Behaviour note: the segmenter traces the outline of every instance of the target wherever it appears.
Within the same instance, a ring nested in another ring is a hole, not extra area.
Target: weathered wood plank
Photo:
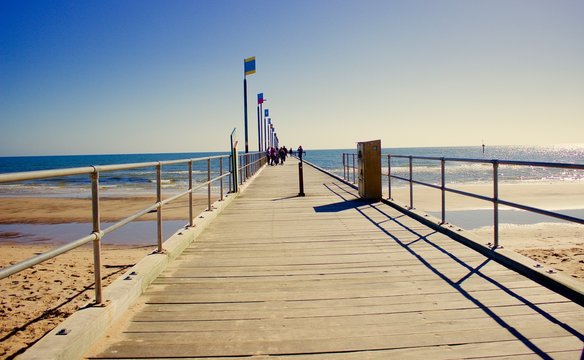
[[[283,359],[399,359],[482,357],[521,358],[545,355],[560,358],[579,358],[583,343],[584,317],[581,307],[411,219],[385,205],[357,200],[355,190],[310,168],[305,168],[305,198],[294,197],[296,190],[281,179],[295,178],[295,163],[283,167],[269,168],[149,287],[140,301],[144,304],[127,325],[124,332],[116,334],[100,354],[90,354],[95,359],[198,357],[215,359],[252,356],[258,360],[274,354]]]

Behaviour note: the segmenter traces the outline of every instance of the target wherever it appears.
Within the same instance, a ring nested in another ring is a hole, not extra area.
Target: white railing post
[[[193,166],[193,162],[191,159],[188,164],[189,180],[189,227],[193,227],[193,189],[193,171],[192,173]]]
[[[498,186],[498,169],[499,165],[496,159],[493,162],[493,213],[494,235],[494,249],[498,248],[499,244],[499,224],[498,207],[499,203]]]
[[[101,267],[101,239],[100,216],[99,191],[99,173],[96,169],[91,175],[92,211],[93,232],[95,235],[93,242],[94,268],[95,288],[95,302],[98,306],[103,303],[102,290]]]
[[[392,196],[391,179],[391,155],[387,155],[388,165],[388,199],[392,200]]]
[[[220,200],[222,201],[224,197],[223,184],[224,181],[223,176],[223,157],[222,157],[218,160],[220,160],[220,178],[221,176],[220,183]]]
[[[355,154],[352,154],[352,158],[353,174],[353,183],[356,183],[356,175],[355,158]]]
[[[445,222],[446,207],[445,196],[445,159],[441,157],[441,223],[444,224]]]
[[[413,202],[413,157],[411,156],[409,156],[409,187],[410,193],[409,191],[410,201],[410,209],[414,209]]]
[[[208,200],[208,211],[211,211],[211,172],[210,159],[207,159],[207,180]]]
[[[157,172],[157,181],[156,186],[157,194],[157,198],[156,200],[158,205],[157,208],[157,252],[163,252],[162,243],[162,207],[161,200],[162,202],[161,183],[161,164],[159,161],[156,166]]]

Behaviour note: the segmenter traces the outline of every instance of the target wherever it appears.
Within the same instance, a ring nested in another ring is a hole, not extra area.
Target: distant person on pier
[[[293,156],[294,154],[294,152],[292,148],[290,148],[289,151],[289,155]]]
[[[277,165],[277,151],[275,147],[271,147],[270,150],[270,158],[271,160],[270,165]]]
[[[301,162],[302,160],[303,154],[305,153],[301,145],[298,148],[297,153],[298,151],[298,156]]]
[[[284,165],[285,160],[287,153],[287,149],[286,151],[285,147],[281,147],[279,151],[279,156],[281,165]]]
[[[269,165],[270,165],[271,153],[271,149],[269,146],[266,150],[266,164]]]

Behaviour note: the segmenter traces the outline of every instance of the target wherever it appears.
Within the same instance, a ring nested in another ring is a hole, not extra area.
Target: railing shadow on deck
[[[338,197],[343,201],[314,208],[316,212],[330,211],[339,211],[351,209],[355,210],[390,238],[407,251],[446,283],[471,302],[535,353],[545,360],[552,358],[524,335],[469,292],[462,288],[463,282],[474,276],[478,276],[528,307],[552,323],[560,327],[569,333],[577,337],[580,341],[584,341],[584,335],[569,325],[564,323],[532,302],[481,271],[481,269],[494,260],[488,258],[477,267],[472,267],[457,256],[431,241],[428,237],[437,231],[432,231],[424,236],[399,220],[404,214],[395,217],[386,212],[383,208],[383,204],[359,199],[354,193],[343,188],[336,183],[322,185]],[[421,240],[444,254],[467,270],[468,274],[457,280],[451,279],[435,267],[425,257],[410,247]],[[381,225],[390,221],[417,237],[413,242],[405,243]],[[379,222],[365,213],[363,206],[376,211],[387,219]]]

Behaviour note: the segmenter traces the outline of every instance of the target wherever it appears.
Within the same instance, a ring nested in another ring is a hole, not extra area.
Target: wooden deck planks
[[[305,198],[296,197],[296,164],[292,161],[285,166],[267,168],[243,194],[230,205],[214,222],[147,290],[140,301],[146,304],[131,320],[123,333],[113,336],[114,341],[103,346],[105,350],[89,357],[97,359],[132,358],[223,358],[276,355],[283,359],[351,359],[497,357],[545,356],[577,359],[581,355],[584,326],[584,313],[581,307],[407,217],[386,205],[358,200],[354,189],[305,165]]]

